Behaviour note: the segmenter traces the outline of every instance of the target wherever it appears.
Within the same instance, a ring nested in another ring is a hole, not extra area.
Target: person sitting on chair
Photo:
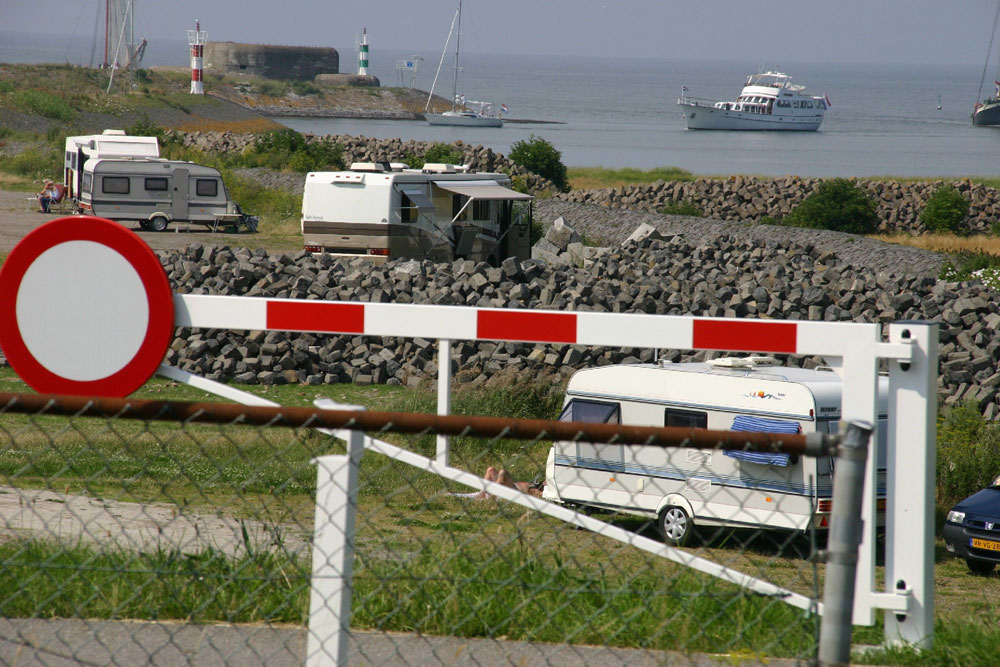
[[[64,191],[61,186],[57,185],[50,179],[45,179],[43,190],[36,195],[40,208],[40,212],[49,213],[51,205],[60,203],[64,195]]]

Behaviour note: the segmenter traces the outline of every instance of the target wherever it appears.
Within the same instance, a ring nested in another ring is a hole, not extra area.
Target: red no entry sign
[[[140,386],[158,369],[172,336],[174,315],[171,289],[156,255],[137,235],[108,220],[91,217],[65,217],[51,221],[28,234],[12,251],[0,271],[0,346],[15,371],[34,390],[44,393],[125,397]]]

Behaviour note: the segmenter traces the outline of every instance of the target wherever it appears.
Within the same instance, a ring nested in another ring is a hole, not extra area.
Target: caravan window
[[[218,194],[218,181],[214,179],[196,179],[196,195],[200,197],[216,197]]]
[[[616,403],[610,403],[577,399],[573,399],[564,408],[559,418],[560,421],[575,421],[597,423],[620,423],[620,406]]]
[[[707,413],[705,412],[686,410],[668,408],[665,409],[664,426],[673,427],[696,428],[707,428]]]
[[[163,177],[156,177],[154,178],[145,178],[144,186],[147,191],[168,191],[168,179]]]
[[[417,212],[410,198],[404,193],[399,194],[401,198],[400,207],[400,220],[404,223],[410,222],[416,220],[416,216]]]
[[[93,176],[89,173],[85,173],[83,177],[82,186],[83,191],[91,192]]]
[[[573,399],[566,406],[560,416],[560,421],[578,421],[596,423],[620,423],[620,404],[577,399]],[[596,464],[612,464],[619,465],[623,464],[624,449],[622,445],[584,442],[576,442],[576,455],[578,460],[584,460]]]
[[[102,192],[106,194],[129,194],[130,190],[130,179],[127,177],[115,177],[107,176],[102,178]]]

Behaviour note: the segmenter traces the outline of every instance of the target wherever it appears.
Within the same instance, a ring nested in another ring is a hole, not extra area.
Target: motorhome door
[[[189,171],[186,169],[175,169],[172,174],[173,186],[172,194],[171,217],[172,220],[187,220],[188,216],[189,180]]]

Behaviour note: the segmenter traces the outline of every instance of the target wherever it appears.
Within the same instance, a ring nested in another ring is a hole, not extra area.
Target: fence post
[[[438,381],[437,414],[442,415],[448,415],[450,411],[451,349],[450,340],[440,338],[438,356]],[[436,437],[436,462],[442,465],[449,466],[449,441],[448,436],[439,434]]]
[[[347,443],[347,454],[343,456],[325,456],[314,459],[317,466],[317,480],[316,503],[306,663],[307,667],[317,667],[331,665],[346,665],[350,626],[355,527],[356,522],[359,466],[364,448],[364,432],[351,430]]]
[[[911,596],[906,614],[885,612],[885,639],[888,644],[906,644],[929,649],[933,640],[934,616],[934,506],[936,455],[937,369],[938,323],[923,321],[909,321],[890,324],[889,339],[892,343],[910,342],[914,347],[911,362],[890,361],[889,390],[888,486],[886,520],[886,591]]]
[[[849,664],[850,655],[854,598],[859,544],[863,529],[861,515],[867,457],[872,425],[861,422],[850,422],[836,452],[833,499],[826,555],[826,567],[824,593],[824,607],[820,633],[819,664],[825,666]]]

